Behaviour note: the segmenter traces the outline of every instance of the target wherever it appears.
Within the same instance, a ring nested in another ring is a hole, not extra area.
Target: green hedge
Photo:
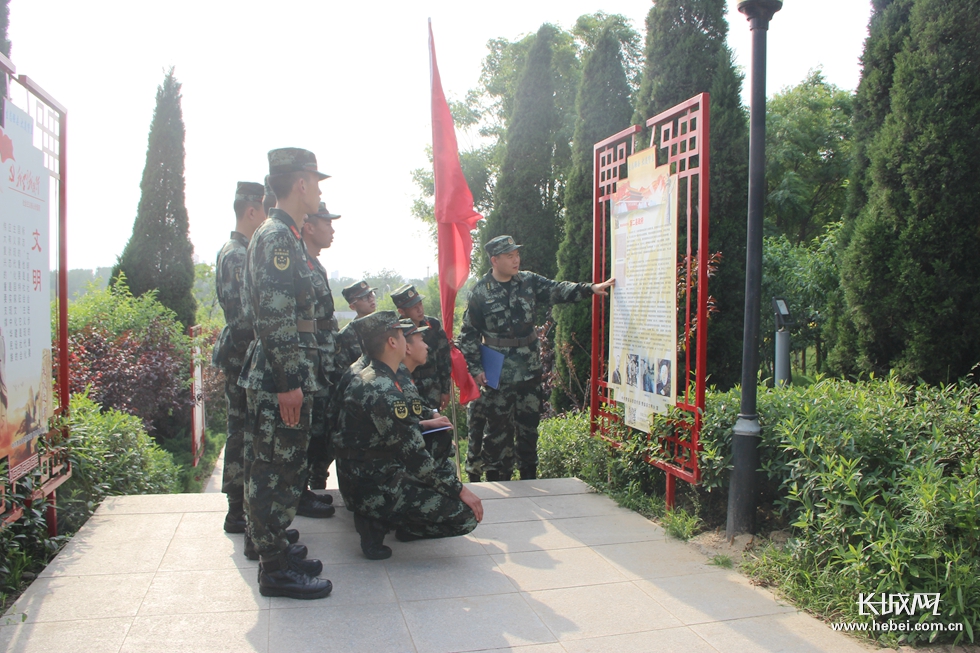
[[[924,620],[964,624],[962,634],[914,633],[882,635],[884,639],[907,643],[928,638],[946,641],[975,640],[974,632],[980,624],[980,389],[969,383],[939,388],[901,384],[895,378],[873,379],[857,383],[821,378],[811,385],[784,389],[759,388],[758,405],[761,424],[760,506],[768,510],[770,523],[785,523],[794,536],[784,550],[768,549],[749,569],[759,578],[776,585],[799,605],[833,620],[859,621],[857,593],[941,593],[941,616],[916,615]],[[543,421],[539,449],[542,476],[577,476],[635,508],[647,494],[645,513],[662,512],[663,473],[641,462],[644,455],[658,455],[645,437],[620,433],[625,445],[614,452],[588,436],[588,419],[580,414]],[[724,506],[731,459],[731,433],[739,408],[738,390],[708,393],[701,437],[702,486],[684,496],[695,512],[706,513],[705,505]],[[654,433],[667,433],[671,427],[666,419],[654,420]],[[708,514],[706,520],[717,520],[719,514]],[[691,523],[680,530],[690,532]]]
[[[171,454],[160,448],[147,434],[142,422],[138,417],[114,410],[102,411],[101,406],[84,394],[72,395],[70,403],[70,436],[65,442],[72,465],[72,476],[58,489],[59,527],[66,532],[77,530],[107,496],[138,494],[171,493],[180,492],[180,471]]]

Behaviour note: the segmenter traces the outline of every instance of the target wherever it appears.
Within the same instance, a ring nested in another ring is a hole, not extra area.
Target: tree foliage
[[[185,328],[195,323],[196,306],[193,291],[195,273],[192,259],[193,247],[188,236],[188,219],[185,203],[184,160],[184,144],[185,130],[182,117],[180,85],[172,67],[157,90],[155,108],[149,134],[146,162],[141,183],[141,197],[131,237],[113,270],[113,283],[118,283],[120,272],[125,274],[126,282],[134,295],[138,296],[156,289],[158,301],[173,310]]]
[[[643,125],[647,119],[702,92],[711,92],[710,251],[722,253],[717,274],[711,281],[709,293],[716,298],[718,312],[708,328],[708,364],[712,383],[728,388],[740,380],[744,305],[744,272],[746,232],[748,133],[746,116],[740,98],[742,79],[732,60],[732,54],[726,43],[728,29],[724,0],[658,0],[648,13],[643,80],[639,91],[633,121]]]
[[[877,134],[867,143],[868,169],[867,202],[856,216],[853,235],[845,257],[844,283],[854,322],[860,369],[874,371],[895,370],[906,379],[918,377],[932,383],[951,381],[966,374],[980,359],[980,237],[976,217],[980,212],[980,128],[980,42],[977,38],[980,18],[974,3],[950,0],[916,0],[909,15],[908,34],[893,60],[894,74],[889,96],[890,110]]]
[[[824,227],[841,219],[847,200],[847,180],[851,164],[851,134],[852,100],[850,94],[825,81],[820,70],[812,70],[802,83],[774,96],[767,104],[766,176],[768,187],[766,212],[767,226],[774,233],[785,235],[793,244],[807,243],[820,233]]]
[[[558,280],[590,281],[592,272],[593,216],[593,147],[596,142],[628,127],[632,111],[629,85],[621,44],[624,39],[621,24],[611,21],[604,26],[595,37],[589,40],[593,50],[586,54],[577,101],[578,116],[573,142],[573,163],[565,190],[565,205],[563,238],[558,251]],[[556,369],[561,380],[552,395],[553,404],[558,410],[571,406],[570,394],[580,394],[590,373],[591,357],[591,305],[585,301],[556,307],[554,311],[557,326],[556,345]]]

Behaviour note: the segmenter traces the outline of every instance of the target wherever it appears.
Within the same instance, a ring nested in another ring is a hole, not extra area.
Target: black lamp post
[[[758,342],[760,322],[763,230],[763,215],[765,192],[766,97],[765,93],[766,43],[768,25],[774,14],[782,8],[782,0],[739,0],[738,10],[748,18],[753,37],[752,52],[750,106],[750,144],[746,279],[740,414],[733,430],[733,468],[730,479],[726,535],[730,539],[739,533],[754,532],[757,492],[755,478],[760,465],[758,447],[760,429],[757,411]]]

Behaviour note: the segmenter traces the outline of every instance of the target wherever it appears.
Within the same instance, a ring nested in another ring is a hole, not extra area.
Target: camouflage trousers
[[[466,462],[466,471],[471,474],[482,475],[483,471],[483,465],[481,457],[484,436],[487,420],[483,403],[484,399],[482,395],[467,405],[467,440],[468,444]]]
[[[439,538],[465,535],[476,528],[477,522],[473,511],[458,496],[450,497],[419,481],[406,472],[400,471],[380,479],[363,472],[358,461],[338,460],[338,477],[340,489],[346,505],[352,512],[384,522],[391,528],[401,528],[412,534],[426,538]]]
[[[313,396],[310,437],[308,453],[309,479],[311,483],[317,480],[325,480],[329,475],[328,471],[333,459],[332,442],[328,434],[328,425],[330,421],[330,403],[331,399],[329,391],[322,391]]]
[[[543,403],[540,379],[530,381],[502,385],[497,389],[486,387],[480,400],[483,404],[483,411],[487,424],[480,453],[483,472],[498,471],[503,479],[508,480],[515,467],[537,466],[537,454],[538,426]]]
[[[251,459],[247,467],[245,491],[249,534],[259,553],[265,557],[285,551],[289,547],[285,531],[293,521],[307,478],[313,396],[304,395],[299,424],[295,427],[288,427],[282,422],[277,394],[249,389],[247,393],[248,403],[248,429],[250,437],[246,447]]]
[[[238,375],[225,371],[225,394],[227,402],[227,438],[225,448],[222,482],[222,492],[226,494],[230,503],[240,502],[244,501],[244,481],[245,477],[244,462],[244,442],[247,414],[247,401],[245,389],[237,385]]]

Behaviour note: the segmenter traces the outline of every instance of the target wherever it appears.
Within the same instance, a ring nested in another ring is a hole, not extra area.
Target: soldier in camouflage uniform
[[[346,505],[354,514],[355,527],[360,535],[362,551],[368,559],[390,558],[391,550],[382,543],[389,528],[396,527],[396,536],[403,540],[455,536],[471,532],[482,518],[482,502],[455,477],[447,478],[438,472],[438,466],[425,447],[419,426],[422,407],[406,394],[398,370],[407,350],[402,328],[394,311],[382,311],[353,322],[371,363],[352,379],[345,391],[340,429],[335,436],[335,454],[338,460],[339,485]]]
[[[357,313],[357,318],[364,317],[376,311],[376,288],[371,287],[363,280],[345,287],[341,293],[349,303],[349,307]],[[337,358],[336,367],[342,373],[361,356],[360,340],[350,322],[339,333],[337,339]]]
[[[414,381],[427,405],[436,410],[444,410],[449,403],[451,395],[451,347],[445,331],[437,318],[425,315],[422,301],[424,297],[418,293],[413,285],[404,285],[391,293],[391,297],[400,315],[404,318],[409,318],[417,326],[428,326],[427,330],[422,335],[428,347],[428,358],[426,363],[416,368],[412,375]]]
[[[302,230],[303,238],[312,267],[316,299],[316,338],[319,346],[321,377],[329,382],[314,395],[308,464],[310,468],[308,485],[311,489],[304,488],[297,510],[297,515],[316,518],[333,516],[335,510],[332,505],[333,499],[329,494],[317,495],[312,489],[325,489],[329,466],[333,460],[327,426],[332,392],[330,388],[335,376],[337,322],[334,316],[334,305],[326,271],[318,259],[320,252],[332,245],[334,233],[333,221],[342,216],[328,212],[325,203],[320,202],[318,211],[308,215]]]
[[[469,371],[482,389],[487,426],[480,457],[488,481],[510,480],[516,458],[522,479],[536,479],[538,426],[543,399],[540,347],[534,324],[537,307],[583,300],[595,294],[605,295],[613,282],[612,278],[600,284],[557,282],[531,272],[520,270],[520,247],[511,236],[503,235],[486,242],[485,249],[490,257],[492,270],[477,282],[469,298],[459,337],[459,347],[465,357]],[[481,345],[505,355],[498,388],[489,387],[481,358]]]
[[[245,319],[242,306],[242,276],[249,240],[257,228],[267,217],[262,203],[264,188],[262,184],[247,182],[238,182],[233,206],[236,217],[236,229],[231,232],[230,239],[218,253],[215,271],[217,297],[224,314],[226,324],[214,345],[212,364],[223,371],[225,379],[225,394],[227,402],[227,438],[225,448],[222,488],[228,499],[229,509],[224,522],[224,531],[231,533],[244,533],[246,526],[244,507],[244,436],[247,408],[246,391],[237,384],[247,348],[253,339],[252,324]]]
[[[240,382],[246,389],[252,442],[252,458],[246,483],[249,535],[260,555],[259,588],[262,595],[309,599],[325,597],[333,588],[329,580],[316,578],[322,570],[322,563],[290,554],[287,528],[292,521],[308,474],[307,462],[314,395],[324,386],[316,337],[314,271],[299,231],[307,214],[318,212],[320,195],[319,181],[328,177],[317,170],[314,154],[294,147],[269,151],[270,184],[279,201],[267,220],[258,228],[248,247],[244,277],[245,302],[256,337],[248,351]]]
[[[468,476],[470,482],[481,482],[483,473],[482,452],[483,442],[487,421],[484,405],[484,397],[481,395],[467,404],[467,441],[468,445],[465,465]]]

